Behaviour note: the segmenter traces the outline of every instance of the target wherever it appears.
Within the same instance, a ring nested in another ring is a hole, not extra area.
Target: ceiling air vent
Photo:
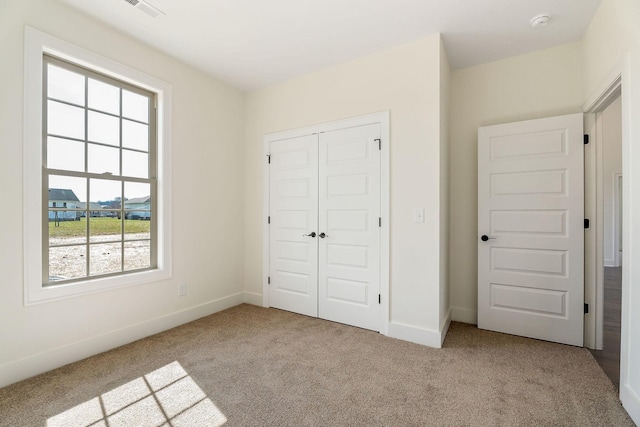
[[[146,1],[144,0],[125,0],[125,1],[144,13],[153,18],[157,18],[166,14],[160,10]]]

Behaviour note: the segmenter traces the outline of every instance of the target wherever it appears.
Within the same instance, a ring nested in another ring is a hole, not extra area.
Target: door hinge
[[[588,219],[584,219],[584,227],[585,229],[589,229],[590,227],[590,220]]]
[[[381,139],[377,138],[379,139],[375,139],[373,140],[378,142],[379,150],[381,150]]]
[[[270,284],[270,276],[268,276],[268,284]]]
[[[589,144],[590,141],[589,134],[584,134],[583,139],[584,137],[584,143],[585,145]]]
[[[585,303],[584,304],[584,314],[588,314],[589,312],[589,304]]]
[[[271,157],[270,153],[268,156],[267,154],[268,164],[270,164]]]
[[[270,216],[268,216],[268,224],[270,224]]]
[[[381,304],[381,294],[379,294],[378,303]]]
[[[379,227],[381,227],[381,217],[379,217]]]

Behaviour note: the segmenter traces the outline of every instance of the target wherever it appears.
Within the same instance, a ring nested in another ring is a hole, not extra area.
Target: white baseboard
[[[618,267],[615,262],[615,260],[606,260],[605,258],[604,262],[604,266],[607,267]]]
[[[453,321],[471,324],[476,325],[477,323],[477,309],[472,309],[461,307],[451,307],[452,313],[451,317]]]
[[[36,375],[88,357],[129,343],[142,338],[155,334],[243,303],[244,299],[243,292],[232,295],[142,322],[117,330],[96,336],[14,361],[0,365],[0,388]]]
[[[441,323],[440,328],[441,343],[440,348],[442,347],[452,320],[452,310],[450,307],[447,313],[447,314]]]
[[[262,307],[263,305],[263,295],[258,293],[246,292],[246,290],[243,294],[243,302],[249,304]]]
[[[620,386],[620,399],[623,406],[632,419],[636,425],[640,426],[640,398],[629,386],[625,384]]]
[[[398,339],[424,345],[435,348],[441,348],[450,322],[450,316],[448,316],[444,321],[440,331],[426,329],[396,322],[390,322],[388,325],[388,331],[387,336]]]

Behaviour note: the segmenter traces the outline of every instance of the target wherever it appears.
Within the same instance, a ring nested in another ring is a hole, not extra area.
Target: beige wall
[[[622,149],[623,167],[623,227],[625,235],[623,246],[622,326],[620,396],[623,404],[636,423],[640,423],[640,364],[636,361],[640,360],[640,291],[640,197],[640,175],[637,171],[640,164],[640,154],[637,149],[640,139],[640,53],[640,3],[636,0],[603,0],[589,26],[583,39],[584,100],[593,100],[602,92],[611,81],[616,73],[623,71],[622,82],[622,100],[623,144]]]
[[[440,123],[446,119],[446,112],[441,116],[441,98],[440,75],[446,75],[447,66],[440,67],[442,50],[440,37],[436,35],[305,76],[297,79],[248,94],[246,102],[245,165],[245,289],[256,296],[262,295],[262,185],[263,155],[262,142],[264,134],[386,110],[390,111],[391,260],[391,329],[410,335],[416,340],[424,342],[440,333],[440,285],[442,276],[440,246],[446,247],[446,242],[440,241],[441,231],[441,202],[446,200],[440,184],[443,171],[440,153],[446,137],[441,131]],[[425,223],[413,223],[413,209],[426,208]]]
[[[636,0],[603,0],[591,22],[582,40],[583,58],[583,93],[586,101],[601,92],[604,86],[609,83],[613,75],[621,71],[625,52],[631,49],[637,49],[640,45],[640,25],[638,25],[638,17],[640,13],[640,3]]]
[[[452,319],[464,322],[477,323],[477,127],[579,112],[582,104],[581,69],[581,52],[579,43],[574,43],[473,67],[453,71],[451,79],[450,139],[451,143],[450,206],[450,275]]]
[[[242,145],[244,103],[243,94],[73,10],[54,1],[36,0],[3,0],[0,4],[0,186],[2,200],[11,201],[10,214],[0,232],[0,326],[0,386],[10,382],[175,325],[242,301],[243,220],[237,213],[243,210],[242,187]],[[170,83],[173,91],[173,278],[162,282],[125,288],[26,307],[23,303],[23,262],[23,234],[22,213],[22,182],[23,42],[25,24]],[[178,298],[178,283],[188,282],[188,296]]]

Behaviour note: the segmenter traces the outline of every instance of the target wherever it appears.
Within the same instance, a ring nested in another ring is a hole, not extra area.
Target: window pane
[[[115,217],[100,217],[95,211],[89,219],[90,243],[103,242],[122,241],[122,220],[117,218],[117,214]]]
[[[150,184],[144,183],[125,182],[125,200],[124,204],[125,210],[125,219],[130,221],[149,220],[151,217],[151,209]],[[136,230],[145,233],[150,229],[141,224],[125,223],[125,232],[132,233]]]
[[[84,110],[85,109],[68,105],[53,101],[48,101],[47,120],[47,133],[62,136],[84,140],[85,135]]]
[[[86,242],[86,223],[82,218],[83,212],[78,209],[85,209],[86,191],[86,178],[69,177],[56,175],[49,175],[48,204],[49,208],[57,208],[48,210],[49,240],[49,246],[82,243]]]
[[[90,245],[90,275],[98,275],[118,272],[122,271],[122,243],[116,243],[95,244]]]
[[[145,198],[149,198],[151,192],[151,188],[150,184],[146,183],[130,182],[125,182],[124,195],[126,201],[125,204],[125,208],[130,209],[131,203],[142,203],[138,200],[131,200],[134,199]],[[136,206],[137,209],[139,206]]]
[[[107,205],[109,210],[115,210],[119,208],[122,197],[121,181],[119,181],[100,179],[90,179],[90,200],[97,205]]]
[[[115,146],[119,146],[120,135],[119,124],[119,118],[100,113],[89,111],[88,114],[88,139],[93,142],[98,142]]]
[[[146,123],[148,123],[149,113],[149,98],[129,91],[123,90],[122,93],[122,115],[125,117]]]
[[[85,218],[83,218],[84,212],[78,211],[50,210],[48,214],[49,246],[57,246],[73,244],[79,244],[86,243],[87,224]]]
[[[120,175],[119,160],[119,149],[92,144],[88,144],[88,172],[101,174],[104,173],[109,173],[113,175]]]
[[[151,266],[150,262],[151,256],[150,241],[139,241],[137,242],[128,242],[124,244],[124,252],[125,256],[124,267],[125,270],[130,270],[144,268],[148,268]]]
[[[88,107],[94,109],[114,114],[119,114],[120,106],[120,90],[118,87],[89,78],[88,81]]]
[[[124,223],[125,233],[124,239],[127,240],[150,239],[150,226],[151,224],[149,211],[133,211],[127,212],[130,216],[132,215],[136,217],[131,219],[126,219]]]
[[[85,77],[81,75],[56,66],[48,63],[48,75],[47,84],[48,92],[47,97],[54,98],[64,101],[84,106],[85,102]]]
[[[90,179],[90,204],[92,213],[89,219],[90,242],[102,242],[118,240],[122,240],[122,222],[118,217],[121,213],[113,209],[120,206],[121,202],[122,185],[120,181],[96,179]],[[101,206],[105,205],[106,209]]]
[[[70,246],[72,247],[52,248],[49,249],[49,282],[53,282],[61,280],[77,278],[86,276],[86,246]]]
[[[84,172],[84,143],[76,141],[52,137],[47,137],[47,167],[54,169],[61,169],[82,172]]]
[[[148,125],[138,123],[127,120],[123,120],[122,125],[122,143],[123,147],[145,151],[149,151],[149,142]]]
[[[86,186],[87,180],[84,178],[72,177],[56,175],[49,175],[49,207],[53,207],[55,202],[55,207],[60,207],[77,208],[79,203],[86,202]]]
[[[122,150],[123,166],[123,176],[127,176],[143,178],[149,178],[148,167],[148,163],[149,161],[148,154],[126,150]]]

